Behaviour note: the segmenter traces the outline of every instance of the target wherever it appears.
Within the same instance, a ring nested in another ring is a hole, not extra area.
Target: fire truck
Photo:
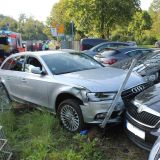
[[[2,63],[4,59],[10,55],[18,52],[22,52],[25,51],[25,50],[22,45],[22,41],[21,34],[19,33],[14,32],[6,30],[0,30],[0,64]]]

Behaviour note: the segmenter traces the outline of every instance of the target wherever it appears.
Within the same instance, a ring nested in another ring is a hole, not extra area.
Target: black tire
[[[0,110],[2,111],[11,109],[11,100],[5,87],[3,84],[0,84]]]
[[[60,121],[64,127],[66,129],[71,132],[78,132],[82,130],[83,130],[84,126],[85,126],[83,117],[82,112],[80,108],[80,105],[78,101],[73,99],[67,99],[60,103],[60,105],[58,107],[58,116],[60,120]]]

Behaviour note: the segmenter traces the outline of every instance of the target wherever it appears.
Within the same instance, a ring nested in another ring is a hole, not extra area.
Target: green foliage
[[[12,111],[11,112],[1,113],[0,118],[0,125],[3,125],[5,130],[6,135],[9,139],[10,144],[13,150],[15,159],[36,160],[42,160],[46,159],[53,160],[92,160],[98,160],[102,159],[102,155],[97,144],[98,140],[96,139],[91,142],[88,140],[87,136],[75,135],[65,131],[60,125],[58,120],[48,113],[42,113],[38,111],[33,111],[31,112],[25,111],[21,113],[17,113]]]
[[[160,0],[153,0],[152,4],[151,2],[151,8],[150,6],[149,12],[151,16],[153,24],[152,23],[152,27],[150,33],[151,34],[153,35],[151,36],[157,37],[155,38],[160,39],[160,19],[159,21],[160,17]]]
[[[18,30],[17,31],[21,33],[22,33],[22,38],[25,40],[46,40],[47,38],[47,37],[43,31],[45,28],[45,27],[42,22],[38,21],[39,20],[34,20],[32,17],[26,18],[24,14],[21,14],[19,20],[18,26]]]
[[[18,25],[16,20],[15,20],[12,18],[8,16],[0,15],[0,29],[7,29],[7,24],[9,24],[8,30],[9,29],[16,32],[17,30],[17,25]]]
[[[121,133],[121,129],[117,129],[117,131],[112,129],[107,131],[107,138],[100,139],[95,137],[92,141],[89,140],[90,134],[88,135],[73,134],[66,131],[62,127],[59,123],[59,120],[49,113],[25,109],[27,110],[19,110],[1,113],[0,116],[0,125],[3,125],[5,132],[12,149],[13,153],[12,159],[17,160],[101,160],[106,159],[110,160],[117,159],[123,159],[127,160],[132,159],[134,160],[147,159],[147,154],[144,154],[144,152],[134,145],[133,146],[122,131]],[[128,153],[123,151],[127,149]],[[110,133],[113,136],[109,136]]]
[[[151,10],[155,12],[160,12],[160,0],[152,0],[152,2],[150,8],[150,12]]]
[[[5,132],[7,137],[11,140],[8,142],[12,144],[10,145],[14,145],[16,143],[16,139],[15,139],[17,135],[16,135],[17,133],[15,132],[16,128],[16,120],[15,116],[13,112],[8,111],[6,112],[0,112],[0,125],[5,127],[3,128]]]
[[[18,21],[17,21],[10,17],[6,16],[0,15],[0,29],[7,29],[16,32],[18,32],[22,34],[22,39],[25,40],[44,40],[48,39],[48,38],[45,31],[47,27],[41,22],[32,18],[32,17],[27,18],[25,15],[26,14],[21,14]],[[7,28],[7,24],[9,24],[9,27]]]
[[[145,38],[144,36],[142,41],[143,43],[141,44],[146,45],[154,45],[157,40],[156,37],[150,36],[145,36]]]
[[[53,21],[58,21],[56,22],[67,24],[65,25],[69,30],[69,24],[71,20],[73,21],[75,25],[76,31],[82,33],[82,36],[86,36],[103,37],[103,38],[107,36],[109,39],[109,36],[110,32],[115,25],[121,23],[127,23],[131,18],[134,12],[138,9],[140,5],[140,1],[138,0],[127,0],[129,1],[124,0],[118,1],[120,0],[109,0],[105,1],[99,0],[87,0],[89,1],[81,0],[60,0],[59,3],[55,4],[53,7],[50,18]]]
[[[120,41],[124,42],[122,41],[126,42],[124,41],[129,41],[133,40],[131,36],[128,34],[128,30],[127,26],[119,27],[121,26],[116,26],[115,30],[112,32],[111,40],[114,41]]]
[[[150,16],[147,11],[142,11],[140,12],[136,12],[136,13],[133,17],[133,19],[131,23],[130,21],[129,27],[128,29],[131,34],[133,34],[133,35],[135,39],[138,43],[141,43],[144,33],[144,31],[151,29],[152,21]]]

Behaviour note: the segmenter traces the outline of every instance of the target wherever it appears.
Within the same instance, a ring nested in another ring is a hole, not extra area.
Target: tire
[[[2,111],[11,109],[11,100],[5,87],[3,84],[0,84],[0,111]]]
[[[80,105],[78,101],[73,99],[67,99],[60,103],[60,105],[58,107],[58,116],[62,125],[64,126],[64,128],[71,132],[78,132],[82,130],[83,130],[84,126],[84,122],[82,112],[80,108]]]

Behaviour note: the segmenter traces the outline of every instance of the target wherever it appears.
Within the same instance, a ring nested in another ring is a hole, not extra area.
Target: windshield
[[[45,62],[52,73],[52,74],[56,75],[68,73],[80,71],[86,70],[95,69],[102,67],[104,67],[102,65],[90,57],[84,54],[80,53],[58,53],[54,54],[48,55],[43,55],[42,57]]]

